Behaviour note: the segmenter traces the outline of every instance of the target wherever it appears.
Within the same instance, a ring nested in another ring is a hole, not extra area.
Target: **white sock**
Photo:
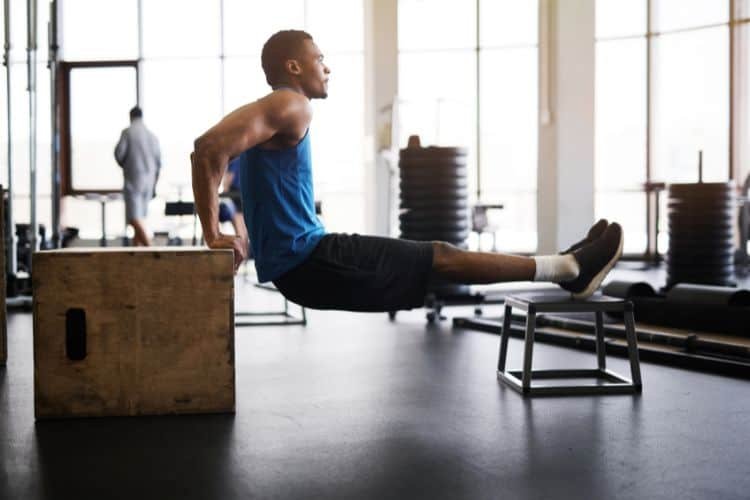
[[[536,268],[534,281],[550,281],[555,283],[572,280],[578,277],[580,270],[577,262],[572,254],[565,254],[563,255],[535,256]]]

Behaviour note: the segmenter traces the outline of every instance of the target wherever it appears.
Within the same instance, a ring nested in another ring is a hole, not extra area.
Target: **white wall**
[[[538,191],[538,253],[553,253],[579,239],[594,220],[594,164],[595,0],[542,0],[540,18],[540,113]]]
[[[365,110],[366,156],[364,189],[366,210],[365,219],[367,233],[388,236],[389,230],[389,198],[390,180],[388,174],[388,164],[381,153],[390,148],[390,114],[384,110],[389,109],[398,91],[398,35],[397,22],[398,0],[365,0]]]

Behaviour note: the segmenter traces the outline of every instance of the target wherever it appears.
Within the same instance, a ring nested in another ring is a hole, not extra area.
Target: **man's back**
[[[309,132],[299,143],[289,148],[274,150],[256,146],[246,151],[239,157],[240,179],[245,220],[250,235],[258,278],[261,282],[272,281],[304,260],[314,249],[326,231],[315,214]]]
[[[142,120],[138,119],[132,121],[131,125],[123,131],[115,151],[115,156],[118,163],[123,169],[125,184],[126,189],[137,191],[148,190],[152,189],[156,179],[157,172],[161,165],[160,150],[158,140],[154,134],[146,128]]]

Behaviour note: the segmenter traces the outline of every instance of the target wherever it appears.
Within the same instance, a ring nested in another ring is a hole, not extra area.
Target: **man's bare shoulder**
[[[264,121],[280,129],[307,127],[312,119],[312,108],[308,99],[304,96],[293,91],[283,89],[274,91],[252,102],[237,108],[226,116],[225,121],[232,122],[245,122],[251,117],[262,116]]]
[[[288,89],[280,89],[272,92],[263,97],[256,102],[271,114],[284,118],[284,121],[295,118],[309,121],[312,115],[312,109],[309,99],[303,95]]]

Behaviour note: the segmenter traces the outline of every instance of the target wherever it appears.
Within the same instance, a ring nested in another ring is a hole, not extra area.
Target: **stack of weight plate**
[[[404,239],[430,241],[437,240],[447,242],[466,249],[466,240],[470,232],[467,178],[467,149],[454,147],[421,147],[418,136],[411,136],[408,147],[400,151],[400,237]],[[434,284],[430,290],[442,294],[458,294],[466,291],[466,287],[456,285]]]
[[[669,250],[667,256],[667,286],[670,287],[678,283],[691,283],[733,286],[734,268],[733,224],[736,208],[734,188],[731,183],[694,183],[692,184],[670,184],[669,189],[668,213],[669,219]]]

